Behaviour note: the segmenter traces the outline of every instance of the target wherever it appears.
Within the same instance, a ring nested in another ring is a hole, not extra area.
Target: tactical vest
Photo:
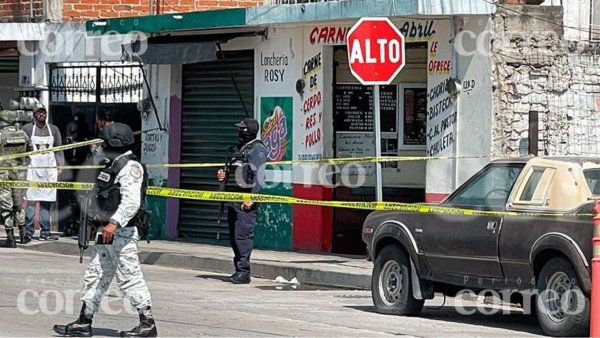
[[[250,192],[253,186],[255,176],[248,160],[248,155],[254,147],[260,144],[264,146],[264,143],[260,140],[256,139],[247,143],[232,156],[229,162],[229,179],[232,179],[236,182],[234,190],[238,192]]]
[[[4,126],[0,131],[0,154],[5,155],[25,152],[27,147],[28,137],[26,133],[22,130],[20,130],[13,126]]]
[[[142,165],[143,169],[143,179],[141,191],[141,208],[144,203],[147,185],[148,174],[145,165],[139,161],[135,155],[132,154],[119,157],[115,162],[109,163],[102,169],[97,177],[93,192],[94,192],[95,198],[92,209],[92,214],[90,217],[100,224],[105,224],[109,222],[111,217],[118,208],[121,201],[120,187],[120,183],[115,183],[116,176],[130,160],[136,161]],[[136,217],[134,216],[127,225],[120,226],[134,226],[133,222]]]

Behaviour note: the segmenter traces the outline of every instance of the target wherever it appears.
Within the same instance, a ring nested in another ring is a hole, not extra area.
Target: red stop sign
[[[348,57],[350,70],[355,77],[364,85],[370,85],[389,84],[396,76],[405,64],[404,37],[392,22],[387,18],[377,17],[375,18],[361,18],[350,30],[347,37]]]

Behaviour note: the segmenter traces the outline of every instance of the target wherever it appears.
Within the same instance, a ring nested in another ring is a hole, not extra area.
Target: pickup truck
[[[553,336],[587,336],[589,332],[592,245],[594,198],[600,198],[600,158],[564,157],[531,157],[492,161],[435,207],[436,212],[424,213],[392,211],[376,211],[369,214],[363,225],[362,237],[374,266],[372,276],[372,297],[376,311],[384,314],[419,315],[426,299],[433,299],[434,292],[453,297],[465,289],[480,294],[489,291],[511,296],[507,301],[513,304],[530,305],[544,333]],[[441,211],[438,207],[448,207],[448,212]]]

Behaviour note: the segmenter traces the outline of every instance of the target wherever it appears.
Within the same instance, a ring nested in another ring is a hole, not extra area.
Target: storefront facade
[[[420,8],[398,2],[397,15],[390,15],[389,8],[377,5],[366,8],[362,2],[274,6],[268,16],[261,13],[269,8],[243,9],[243,16],[236,10],[192,13],[196,19],[190,25],[185,14],[169,30],[167,16],[162,17],[164,31],[152,33],[216,41],[222,49],[213,60],[193,64],[151,65],[146,68],[152,76],[150,93],[159,104],[159,115],[169,132],[149,132],[142,141],[142,159],[147,163],[211,163],[224,161],[226,147],[237,142],[235,123],[248,113],[261,123],[261,137],[269,150],[269,161],[294,160],[315,160],[332,158],[374,156],[374,145],[371,88],[362,86],[350,74],[347,63],[346,34],[360,16],[388,16],[406,37],[406,65],[391,85],[381,88],[383,156],[432,157],[428,160],[387,162],[383,170],[384,200],[415,202],[440,200],[488,161],[491,150],[492,94],[490,57],[477,46],[488,44],[491,28],[490,7]],[[361,253],[360,228],[365,212],[310,206],[265,203],[261,206],[256,235],[256,246],[266,248],[304,250],[319,252]],[[334,167],[322,164],[297,164],[269,167],[264,193],[322,200],[374,200],[373,163],[364,164],[363,169]],[[199,203],[171,199],[154,203],[159,215],[165,215],[157,224],[165,224],[166,238],[184,238],[228,242],[224,219],[219,225],[219,203]],[[151,184],[190,189],[217,190],[214,169],[159,169],[151,169]],[[141,17],[123,22],[109,20],[102,30],[123,30],[150,26],[146,20],[159,20],[155,17]],[[219,26],[199,21],[198,15],[227,15]],[[142,122],[143,130],[157,127],[156,116],[148,115]],[[448,90],[452,78],[462,83],[462,90],[453,96]],[[88,31],[98,31],[93,22],[88,22]],[[478,158],[460,159],[436,159],[455,156]]]

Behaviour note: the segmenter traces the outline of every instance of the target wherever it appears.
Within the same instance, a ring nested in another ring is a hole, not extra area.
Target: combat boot
[[[157,337],[157,331],[150,307],[145,307],[147,308],[142,309],[139,314],[140,322],[136,327],[129,331],[121,331],[120,334],[121,337]]]
[[[6,230],[7,238],[5,242],[2,246],[2,247],[7,248],[16,248],[16,241],[14,235],[14,230]]]
[[[82,307],[79,317],[75,322],[70,323],[66,325],[54,325],[53,329],[55,333],[63,336],[76,337],[92,337],[92,318],[85,314],[85,303]]]

